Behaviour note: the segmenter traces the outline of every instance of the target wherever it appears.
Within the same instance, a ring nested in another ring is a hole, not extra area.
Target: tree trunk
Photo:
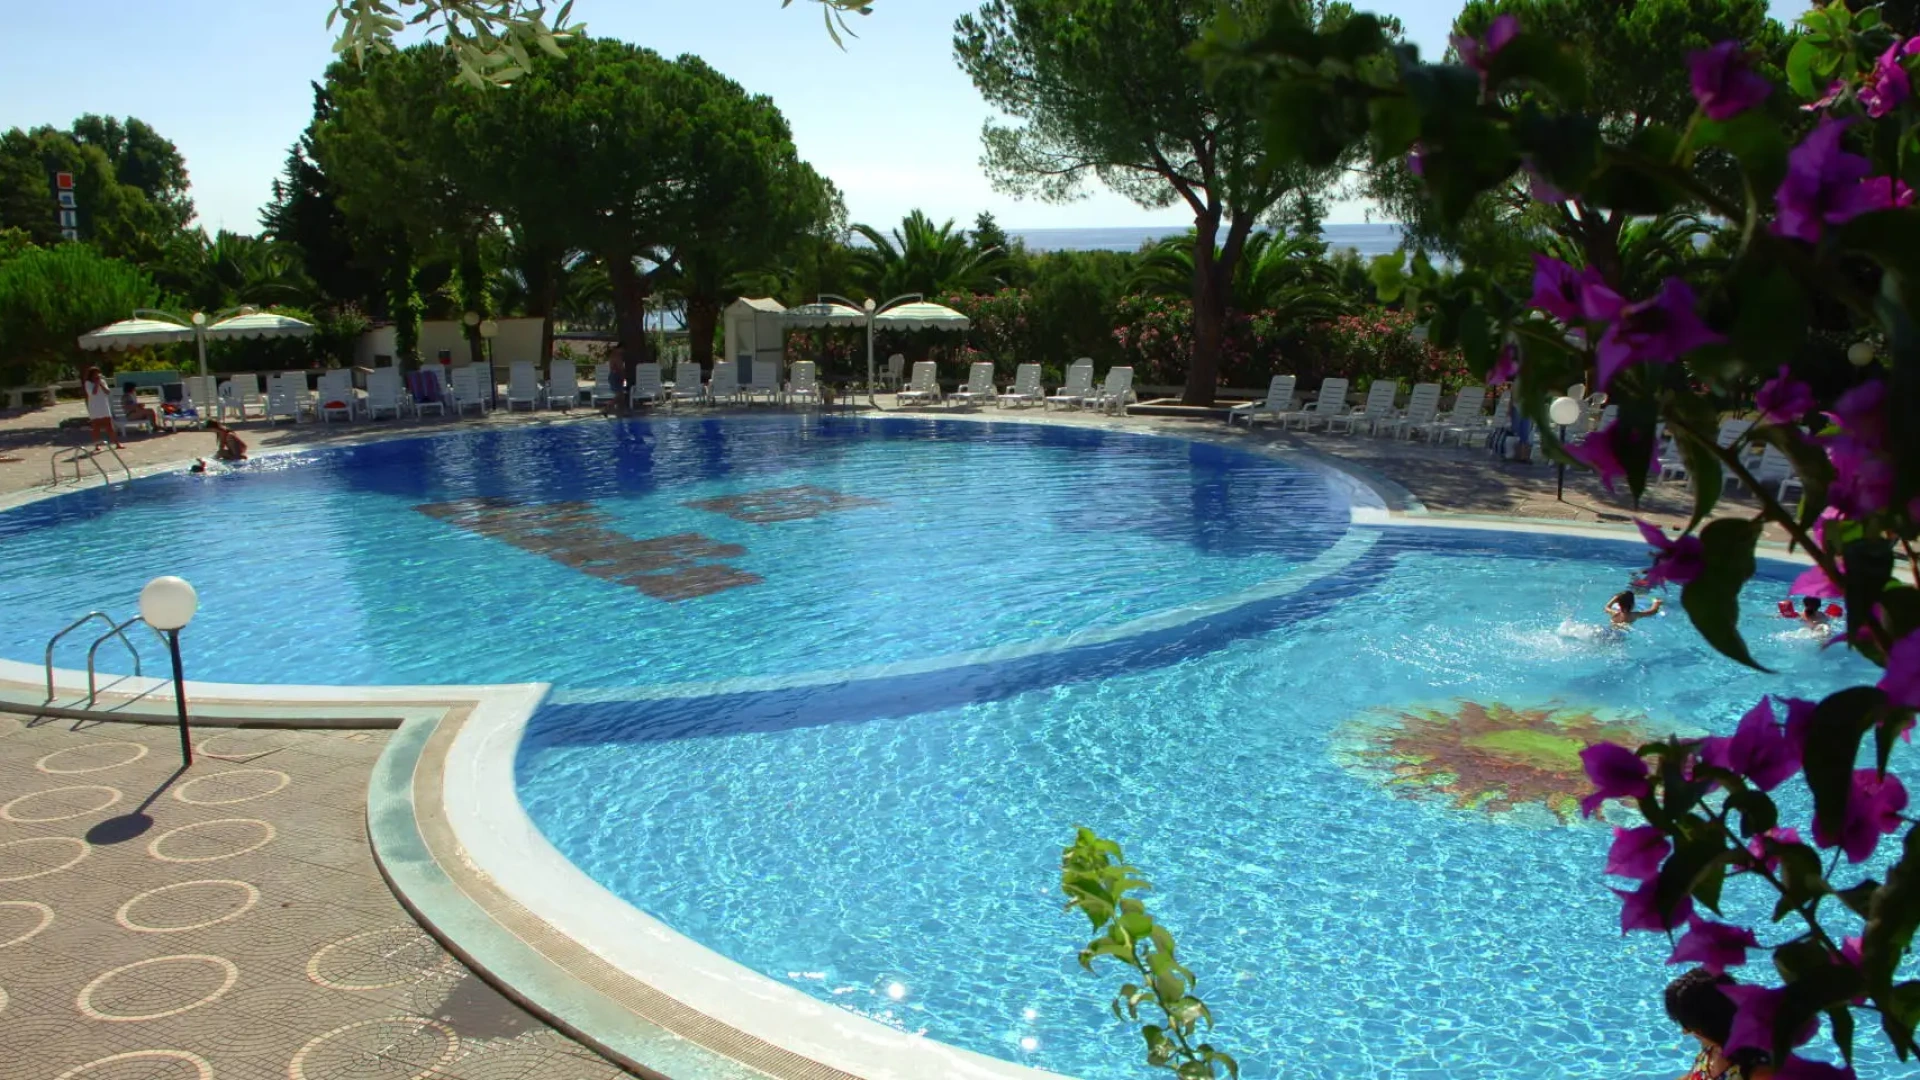
[[[1226,297],[1216,270],[1215,247],[1220,211],[1210,206],[1207,211],[1196,216],[1193,257],[1194,269],[1192,308],[1192,351],[1181,403],[1191,406],[1211,406],[1215,399],[1221,339],[1225,321]]]
[[[686,313],[691,359],[705,369],[710,368],[714,357],[714,333],[720,313],[720,306],[717,297],[696,297],[688,296]]]
[[[608,257],[608,273],[613,295],[618,341],[627,354],[630,363],[644,362],[648,346],[645,324],[645,307],[651,288],[651,278],[639,273],[628,256]]]
[[[479,315],[482,322],[489,317],[489,313],[477,237],[468,233],[461,238],[459,246],[459,272],[462,301],[465,310]],[[470,351],[470,364],[485,364],[483,337],[477,323],[464,329]]]

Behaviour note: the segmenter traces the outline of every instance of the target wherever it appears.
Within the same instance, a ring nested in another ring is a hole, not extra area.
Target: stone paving
[[[0,1078],[24,1080],[607,1080],[625,1073],[518,1008],[469,971],[414,923],[389,890],[368,850],[364,820],[368,774],[389,733],[206,728],[197,734],[197,762],[180,775],[177,737],[172,727],[21,719],[0,714]]]

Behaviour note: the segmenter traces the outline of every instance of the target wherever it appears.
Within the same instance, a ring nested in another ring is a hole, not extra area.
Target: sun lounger
[[[707,386],[706,393],[707,399],[713,402],[737,403],[741,398],[742,394],[737,375],[737,368],[731,361],[715,361]]]
[[[658,405],[663,403],[669,398],[662,379],[660,365],[656,363],[643,363],[634,365],[630,393],[630,404],[638,404],[644,401],[650,404]]]
[[[1342,414],[1331,418],[1328,423],[1328,431],[1332,431],[1335,424],[1344,425],[1348,433],[1355,433],[1364,424],[1371,434],[1382,421],[1392,422],[1398,419],[1394,404],[1400,388],[1397,380],[1376,379],[1370,386],[1362,410]]]
[[[1420,427],[1431,444],[1442,444],[1447,436],[1457,430],[1464,431],[1484,423],[1485,419],[1483,412],[1485,387],[1479,385],[1465,386],[1458,392],[1451,408],[1445,412],[1436,414],[1430,421]]]
[[[391,413],[395,419],[400,419],[411,405],[410,399],[405,397],[399,373],[394,367],[373,369],[367,376],[366,414],[369,419],[379,419],[383,414]]]
[[[1325,378],[1322,383],[1317,398],[1305,408],[1288,416],[1288,423],[1298,419],[1301,431],[1309,431],[1317,424],[1331,425],[1334,420],[1344,415],[1347,411],[1346,398],[1350,381],[1344,378]]]
[[[690,358],[680,360],[675,369],[675,378],[672,395],[676,402],[682,401],[692,404],[700,403],[706,399],[706,387],[701,366]]]
[[[610,362],[595,363],[592,384],[588,391],[590,403],[595,407],[614,401],[616,396],[611,387],[610,376]]]
[[[966,404],[975,405],[995,399],[997,395],[994,385],[994,365],[990,362],[980,361],[971,364],[967,383],[948,396],[948,404]]]
[[[1092,393],[1093,366],[1091,360],[1082,358],[1070,365],[1067,370],[1065,383],[1057,393],[1044,399],[1043,408],[1050,408],[1056,405],[1063,407],[1080,408]]]
[[[907,386],[896,394],[899,403],[921,405],[936,404],[943,398],[937,381],[937,370],[934,361],[916,361],[913,366],[911,378]]]
[[[1013,385],[995,399],[997,405],[1004,407],[1011,405],[1023,406],[1037,403],[1044,404],[1045,398],[1041,386],[1041,365],[1034,362],[1018,365]]]
[[[798,361],[791,365],[789,370],[790,378],[784,397],[785,404],[800,402],[819,404],[822,400],[817,380],[817,367],[813,361]]]
[[[456,415],[464,415],[469,408],[476,409],[483,415],[492,408],[492,387],[482,386],[484,369],[476,364],[452,369],[452,394]]]
[[[1432,423],[1437,415],[1442,387],[1437,383],[1418,383],[1410,392],[1406,412],[1390,425],[1397,438],[1410,439],[1414,431]]]
[[[1132,388],[1133,370],[1131,366],[1116,366],[1109,369],[1102,387],[1085,403],[1085,407],[1097,408],[1102,411],[1124,415],[1126,406],[1134,400]]]
[[[550,363],[546,394],[549,408],[569,409],[579,403],[582,389],[578,376],[578,369],[572,359],[556,357]]]
[[[542,398],[542,391],[535,366],[531,361],[514,361],[510,366],[510,373],[506,404],[509,412],[518,404],[525,404],[530,411],[539,409]]]
[[[1227,420],[1230,427],[1236,419],[1244,419],[1251,429],[1256,420],[1263,416],[1270,420],[1277,421],[1292,410],[1296,377],[1291,375],[1275,375],[1271,379],[1266,399],[1231,407]]]

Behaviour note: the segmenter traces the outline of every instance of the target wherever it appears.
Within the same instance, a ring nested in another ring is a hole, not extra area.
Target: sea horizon
[[[1144,244],[1167,237],[1178,236],[1187,231],[1186,226],[1129,226],[1125,227],[1040,228],[1007,228],[1007,235],[1022,242],[1028,251],[1081,250],[1136,251]],[[1331,249],[1351,248],[1365,257],[1393,252],[1401,245],[1402,233],[1399,223],[1329,224],[1322,227],[1322,235]]]

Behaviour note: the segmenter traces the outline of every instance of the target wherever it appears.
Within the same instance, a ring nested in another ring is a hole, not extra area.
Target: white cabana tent
[[[777,383],[783,374],[782,363],[784,352],[784,318],[788,310],[777,301],[769,298],[739,298],[724,310],[724,357],[735,363],[737,376],[743,386],[751,383],[753,370],[764,363],[773,365]]]
[[[858,308],[844,296],[822,295],[816,303],[793,308],[785,314],[784,320],[789,327],[810,328],[833,326],[864,326],[866,331],[869,404],[878,407],[872,398],[875,381],[874,356],[874,328],[898,330],[936,329],[962,331],[970,328],[969,318],[950,308],[926,301],[917,293],[896,297],[877,307],[871,298]]]

